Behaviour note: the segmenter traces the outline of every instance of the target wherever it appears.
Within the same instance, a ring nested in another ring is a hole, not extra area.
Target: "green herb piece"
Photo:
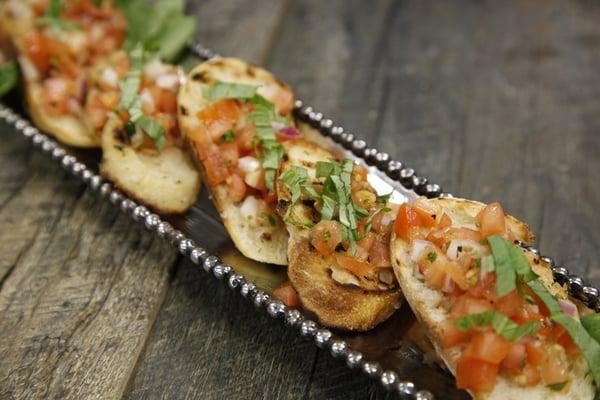
[[[586,330],[583,325],[574,319],[563,313],[550,316],[551,320],[561,325],[569,334],[574,343],[578,346],[583,356],[586,360],[591,373],[597,385],[600,385],[600,345]]]
[[[334,175],[339,175],[341,171],[339,164],[334,162],[328,162],[318,161],[316,165],[316,178],[326,178],[331,175],[336,174]]]
[[[135,135],[136,131],[135,125],[133,122],[129,121],[128,120],[125,124],[125,130],[129,138],[133,137]]]
[[[585,315],[580,318],[581,323],[591,337],[593,337],[596,341],[600,343],[600,314],[594,313],[593,314]]]
[[[291,202],[284,216],[284,220],[288,223],[294,222],[289,217],[293,209],[297,203],[302,197],[305,194],[316,200],[319,196],[314,189],[310,182],[307,170],[301,167],[292,167],[282,174],[279,179],[287,185],[291,192]]]
[[[8,62],[0,67],[0,97],[2,97],[16,87],[19,81],[19,70],[16,62]]]
[[[505,240],[509,248],[510,259],[513,267],[517,274],[521,277],[522,281],[526,283],[535,279],[537,279],[537,275],[533,271],[526,257],[520,247]]]
[[[133,49],[140,42],[145,50],[168,62],[174,62],[196,31],[196,18],[185,15],[185,0],[159,0],[149,5],[146,0],[116,0],[115,4],[124,12],[128,20],[127,35],[125,47],[128,51]]]
[[[393,191],[385,195],[377,196],[376,198],[376,202],[379,204],[383,205],[387,205],[393,193]]]
[[[496,270],[496,276],[497,280],[496,284],[496,288],[498,296],[503,296],[509,293],[516,288],[516,273],[514,268],[512,265],[510,252],[508,244],[506,240],[500,236],[489,236],[487,241],[491,248]]]
[[[322,220],[331,220],[334,218],[336,209],[336,204],[335,199],[329,196],[325,195],[321,196],[322,203],[322,207],[320,211],[321,215]]]
[[[532,291],[537,297],[539,297],[548,309],[551,315],[557,315],[563,313],[562,309],[556,299],[552,295],[546,288],[539,279],[531,281],[526,284]]]
[[[484,257],[486,257],[486,270],[489,272],[495,271],[495,265],[493,256],[490,254]]]
[[[475,259],[475,264],[476,268],[481,269],[482,261],[481,263],[481,258],[477,258],[479,259]]]
[[[235,138],[235,135],[233,131],[231,130],[227,130],[220,138],[220,142],[223,143],[228,143],[232,142]]]
[[[36,19],[36,23],[40,25],[44,25],[52,27],[59,30],[66,30],[81,29],[80,25],[76,23],[62,19],[61,14],[64,8],[63,1],[59,0],[51,0],[49,5],[44,15]]]
[[[489,310],[482,313],[467,315],[459,319],[455,320],[455,324],[460,331],[465,332],[469,330],[470,328],[478,326],[490,326],[501,336],[508,340],[513,341],[524,337],[533,335],[539,328],[539,324],[536,322],[529,322],[519,325],[503,314],[494,310]]]
[[[156,147],[161,151],[164,146],[166,141],[165,132],[164,128],[149,117],[143,114],[136,122],[140,127],[155,143]]]
[[[209,101],[214,101],[224,99],[248,100],[254,97],[258,88],[258,86],[235,83],[223,82],[219,81],[210,86],[202,88],[202,96]]]
[[[563,382],[547,385],[548,388],[554,391],[560,391],[567,385],[569,381],[565,381]]]
[[[427,255],[427,259],[432,263],[436,261],[437,257],[437,253],[433,252],[429,252]]]
[[[264,219],[268,221],[271,226],[276,226],[276,222],[275,218],[271,215],[265,212],[261,212],[260,216]]]

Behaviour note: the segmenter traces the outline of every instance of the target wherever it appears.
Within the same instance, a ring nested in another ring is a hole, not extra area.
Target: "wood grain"
[[[600,169],[600,85],[597,71],[600,64],[600,5],[595,1],[513,0],[504,2],[456,0],[442,2],[410,0],[350,1],[210,0],[190,3],[190,11],[199,17],[199,41],[225,55],[237,55],[266,65],[296,88],[299,96],[350,130],[459,195],[488,201],[500,199],[511,213],[530,222],[539,237],[542,249],[599,286],[600,215],[596,211],[600,198],[596,174]],[[377,385],[317,349],[294,332],[273,321],[189,262],[180,262],[171,248],[136,226],[105,202],[95,197],[9,129],[1,128],[0,156],[0,398],[76,398],[107,399],[120,398],[249,398],[314,399],[383,398],[387,396]]]

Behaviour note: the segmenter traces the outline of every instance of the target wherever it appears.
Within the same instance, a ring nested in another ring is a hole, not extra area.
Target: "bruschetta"
[[[347,159],[341,163],[334,159],[333,154],[314,143],[303,140],[297,140],[284,143],[287,159],[282,163],[281,173],[277,181],[278,212],[284,221],[290,236],[288,246],[288,275],[292,286],[297,293],[303,308],[315,314],[320,322],[325,326],[355,331],[367,331],[389,317],[400,304],[401,296],[392,269],[389,254],[389,244],[393,214],[385,196],[378,196],[367,181],[366,170]]]
[[[87,70],[99,60],[121,48],[126,34],[126,20],[124,14],[112,7],[112,1],[103,1],[100,6],[89,0],[74,1],[8,0],[2,7],[1,22],[19,54],[18,59],[24,79],[24,90],[28,111],[36,125],[66,144],[77,147],[98,147],[101,139],[87,128],[82,119],[83,105],[85,99]]]
[[[275,213],[275,176],[284,155],[281,142],[298,137],[299,133],[294,126],[291,114],[294,102],[294,95],[290,87],[279,80],[270,72],[241,60],[232,58],[218,58],[203,63],[191,71],[179,94],[178,101],[179,122],[184,136],[191,148],[203,172],[205,184],[209,187],[213,201],[235,245],[246,257],[262,262],[286,266],[288,235],[284,225]]]
[[[181,136],[177,119],[177,94],[185,76],[180,67],[166,64],[155,58],[143,64],[142,52],[134,51],[129,55],[122,51],[116,53],[93,69],[89,81],[89,88],[85,108],[85,120],[90,129],[100,137],[103,156],[100,169],[102,174],[112,180],[122,190],[132,197],[163,214],[183,213],[195,202],[200,186],[200,174]]]
[[[449,198],[431,199],[421,198],[411,205],[403,203],[398,212],[391,244],[391,254],[394,271],[406,300],[424,326],[439,355],[456,378],[458,387],[467,390],[477,399],[521,400],[526,399],[592,399],[596,390],[594,382],[600,366],[600,347],[581,325],[586,309],[571,302],[565,289],[553,281],[551,269],[539,257],[514,244],[516,240],[529,243],[535,238],[527,225],[506,214],[498,202],[487,205],[469,200]]]

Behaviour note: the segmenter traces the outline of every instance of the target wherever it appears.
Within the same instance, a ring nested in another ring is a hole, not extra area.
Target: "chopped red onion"
[[[569,315],[569,316],[578,318],[579,316],[577,307],[575,304],[568,300],[560,299],[558,302],[565,314]]]
[[[301,137],[301,133],[296,129],[292,127],[287,126],[283,126],[285,127],[279,129],[278,132],[287,138],[294,139]]]

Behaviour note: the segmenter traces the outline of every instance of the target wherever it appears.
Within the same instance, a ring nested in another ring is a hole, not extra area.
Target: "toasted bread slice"
[[[8,35],[19,54],[18,59],[24,78],[24,91],[28,111],[33,121],[37,127],[52,135],[62,142],[70,146],[87,148],[100,146],[100,138],[92,133],[82,121],[81,113],[56,116],[47,113],[42,103],[42,88],[39,75],[31,60],[26,56],[25,45],[25,36],[34,30],[36,16],[32,8],[34,2],[29,0],[23,1],[10,0],[3,5],[0,11],[0,19],[4,32]]]
[[[183,213],[194,204],[201,185],[199,172],[195,166],[191,157],[183,149],[176,147],[169,147],[160,152],[137,150],[123,140],[124,131],[121,121],[113,116],[106,125],[102,134],[102,142],[103,158],[101,164],[101,173],[112,181],[125,193],[160,213],[164,214]]]
[[[395,274],[405,297],[418,319],[422,323],[438,354],[443,360],[452,373],[455,373],[456,364],[463,349],[459,346],[447,349],[442,346],[442,323],[449,318],[446,298],[443,293],[434,289],[414,276],[415,266],[410,257],[410,249],[407,241],[398,238],[393,234],[391,244],[391,256]],[[499,375],[493,391],[489,393],[471,393],[476,399],[503,400],[547,400],[570,399],[575,400],[592,399],[595,391],[592,376],[585,376],[588,369],[585,361],[582,357],[575,365],[574,380],[567,389],[559,392],[554,391],[543,385],[528,387],[519,386],[512,379]],[[440,198],[426,201],[438,206],[452,217],[455,227],[475,227],[475,217],[486,205],[470,200],[451,198]],[[552,270],[541,259],[539,264],[532,263],[532,268],[551,293],[559,298],[567,298],[567,293],[563,287],[553,281]],[[505,222],[516,238],[526,243],[532,242],[534,237],[528,225],[508,215]],[[529,252],[528,257],[534,257]]]
[[[336,266],[333,255],[326,257],[319,254],[310,243],[309,228],[290,223],[286,224],[290,237],[288,247],[288,277],[300,297],[303,307],[314,314],[323,325],[330,327],[356,331],[367,331],[388,318],[400,304],[401,296],[395,284],[372,287],[343,269]],[[314,143],[302,140],[285,143],[288,160],[283,163],[281,169],[282,173],[294,166],[305,167],[311,179],[316,182],[316,162],[321,161],[330,161],[334,159],[332,154]],[[297,223],[314,222],[318,217],[318,213],[311,205],[297,203],[288,219]],[[284,215],[291,200],[290,189],[279,180],[277,187],[280,216]],[[345,281],[345,274],[354,280]]]
[[[197,117],[197,113],[212,103],[203,97],[203,89],[218,81],[232,83],[239,83],[259,86],[258,93],[269,99],[269,92],[283,89],[291,92],[290,88],[279,80],[270,72],[241,60],[233,58],[219,58],[202,63],[191,71],[186,82],[180,91],[178,98],[178,106],[179,124],[184,136],[195,154],[204,176],[206,176],[206,171],[201,160],[202,148],[211,140],[203,129],[198,129],[202,123]],[[243,206],[244,202],[235,203],[232,199],[226,184],[210,185],[208,178],[204,180],[212,195],[213,202],[218,211],[229,234],[238,249],[247,257],[257,261],[279,265],[287,265],[287,249],[288,235],[284,225],[281,221],[277,221],[273,224],[257,224],[245,217]]]

